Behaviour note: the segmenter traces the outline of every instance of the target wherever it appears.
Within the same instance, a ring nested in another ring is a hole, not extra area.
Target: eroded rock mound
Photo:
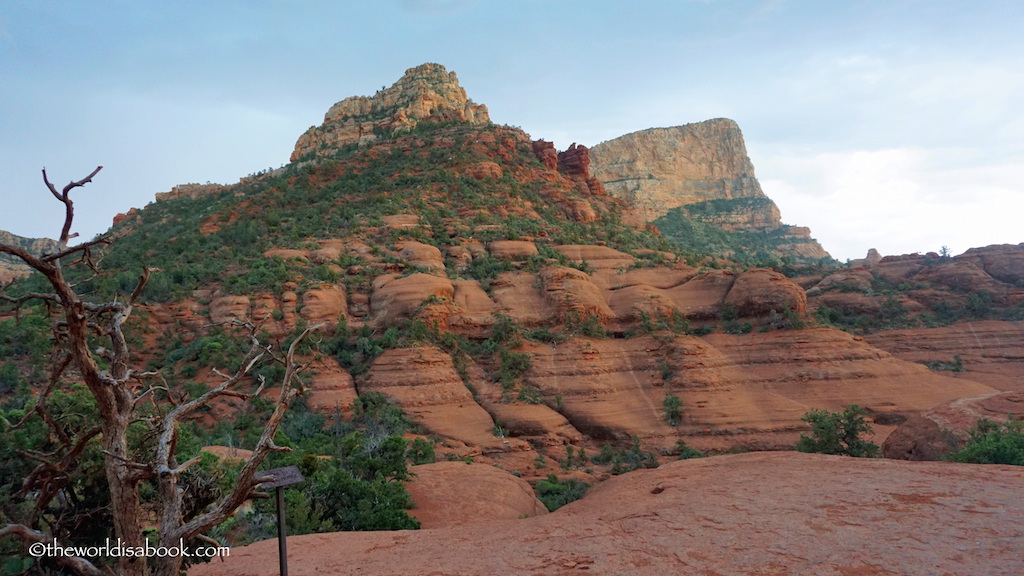
[[[754,269],[742,273],[737,277],[723,303],[732,306],[741,317],[754,317],[765,316],[771,313],[790,313],[803,314],[806,309],[806,295],[803,289],[778,272],[765,269]]]
[[[454,439],[479,448],[501,446],[501,441],[493,435],[494,422],[485,410],[477,404],[456,370],[449,355],[433,346],[422,346],[414,348],[393,349],[386,351],[374,361],[366,378],[359,386],[359,392],[376,391],[394,399],[407,415],[431,433]]]
[[[477,524],[490,524],[496,521],[521,519],[548,514],[547,509],[536,497],[532,488],[526,481],[496,467],[484,464],[467,464],[461,461],[416,465],[410,469],[415,478],[406,485],[416,506],[409,513],[421,522],[421,529],[449,528]]]

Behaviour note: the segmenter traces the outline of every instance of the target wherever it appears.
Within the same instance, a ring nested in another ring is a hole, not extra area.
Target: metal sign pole
[[[280,576],[288,576],[285,513],[283,487],[304,481],[302,474],[295,465],[263,471],[267,476],[272,477],[271,481],[260,483],[263,488],[275,488],[278,523],[279,559],[280,565]]]
[[[286,530],[284,510],[283,487],[278,486],[275,488],[276,494],[278,525],[279,555],[280,569],[280,576],[288,576],[287,559]]]

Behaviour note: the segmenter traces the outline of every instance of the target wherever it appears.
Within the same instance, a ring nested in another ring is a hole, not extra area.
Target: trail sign
[[[278,468],[259,472],[262,474],[273,476],[273,480],[269,482],[265,482],[261,484],[262,488],[276,488],[299,483],[305,480],[296,466],[287,466],[289,467]]]
[[[260,483],[262,488],[275,488],[278,521],[280,576],[288,576],[287,561],[286,532],[282,487],[304,482],[304,478],[296,466],[289,466],[264,471],[260,473],[273,477],[272,481]]]

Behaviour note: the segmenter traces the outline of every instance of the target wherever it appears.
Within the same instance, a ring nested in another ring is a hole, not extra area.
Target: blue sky
[[[38,170],[45,166],[58,185],[82,177],[98,164],[106,166],[94,183],[78,192],[78,230],[85,238],[107,229],[114,214],[151,202],[153,194],[187,182],[234,182],[247,174],[286,163],[297,137],[343,97],[372,94],[422,62],[438,62],[457,72],[471,99],[488,106],[494,122],[515,125],[564,149],[574,142],[590,145],[636,130],[729,116],[740,124],[762,188],[779,204],[785,223],[809,226],[828,251],[840,259],[861,257],[871,246],[890,254],[1024,242],[1024,49],[1024,3],[1015,1],[817,0],[575,2],[473,2],[456,0],[188,2],[4,0],[0,9],[0,228],[26,236],[54,236],[62,222],[60,208],[44,190]]]

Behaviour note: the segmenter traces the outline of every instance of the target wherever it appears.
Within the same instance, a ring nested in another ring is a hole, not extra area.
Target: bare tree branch
[[[78,181],[73,181],[64,187],[62,192],[58,193],[55,187],[49,180],[45,168],[41,169],[44,182],[55,198],[64,204],[66,213],[65,220],[58,242],[59,246],[63,248],[67,246],[67,241],[71,238],[70,231],[74,216],[74,212],[73,203],[69,196],[71,190],[91,182],[93,177],[103,168],[99,165],[94,171],[84,178]]]
[[[269,481],[269,477],[257,475],[257,469],[262,463],[268,453],[275,451],[286,451],[291,449],[277,446],[273,440],[291,400],[298,392],[292,384],[302,369],[295,363],[295,356],[298,345],[311,333],[320,329],[323,325],[319,324],[307,328],[292,342],[284,359],[286,368],[277,405],[270,416],[254,449],[238,474],[238,478],[232,491],[227,495],[210,511],[180,526],[172,526],[167,523],[168,518],[165,512],[161,538],[169,542],[190,538],[196,534],[202,533],[226,520],[232,512],[242,505],[252,492],[252,488],[265,481]]]
[[[31,493],[35,511],[0,530],[0,536],[13,533],[28,541],[47,541],[75,533],[83,517],[77,508],[83,501],[68,487],[87,448],[100,444],[110,501],[103,513],[112,516],[115,534],[127,548],[144,545],[144,532],[153,511],[143,506],[139,483],[144,479],[155,479],[160,507],[157,511],[161,544],[176,545],[178,540],[200,537],[212,527],[223,522],[248,499],[262,496],[257,487],[271,479],[258,470],[270,452],[289,450],[273,442],[289,404],[303,388],[299,375],[309,366],[296,360],[299,345],[320,325],[305,329],[280,359],[255,337],[259,327],[249,322],[234,322],[248,330],[250,345],[239,370],[230,375],[220,373],[222,381],[195,399],[172,393],[173,388],[159,373],[134,373],[130,366],[130,350],[123,330],[154,269],[145,266],[132,293],[125,300],[100,303],[85,302],[62,271],[62,261],[80,269],[87,268],[98,274],[97,268],[103,249],[128,231],[68,247],[74,215],[71,191],[92,181],[102,167],[97,167],[91,174],[58,190],[43,169],[43,180],[50,193],[65,206],[65,219],[55,252],[37,257],[18,247],[0,245],[0,253],[15,256],[45,277],[54,293],[9,296],[0,285],[0,302],[14,303],[16,311],[32,300],[44,302],[51,316],[55,353],[47,385],[38,395],[34,412],[43,420],[57,448],[52,454],[26,450],[23,456],[38,463],[25,482],[22,499]],[[249,459],[245,462],[232,490],[205,512],[185,522],[182,509],[188,487],[177,484],[180,477],[202,459],[198,456],[178,464],[175,453],[179,425],[188,415],[218,397],[231,396],[250,399],[264,391],[267,382],[261,377],[255,392],[243,392],[239,385],[267,354],[286,367],[279,398]],[[88,388],[99,414],[98,425],[75,430],[48,400],[70,371]],[[127,576],[171,575],[180,573],[181,559],[119,559],[113,570]],[[146,424],[150,433],[138,443],[129,444],[129,428],[138,421]],[[71,559],[66,569],[91,576],[102,572],[89,563],[79,566]],[[140,409],[145,398],[157,406],[156,416]],[[144,379],[158,375],[160,383],[147,387]],[[168,401],[153,393],[163,389]],[[50,535],[37,529],[43,525]]]

